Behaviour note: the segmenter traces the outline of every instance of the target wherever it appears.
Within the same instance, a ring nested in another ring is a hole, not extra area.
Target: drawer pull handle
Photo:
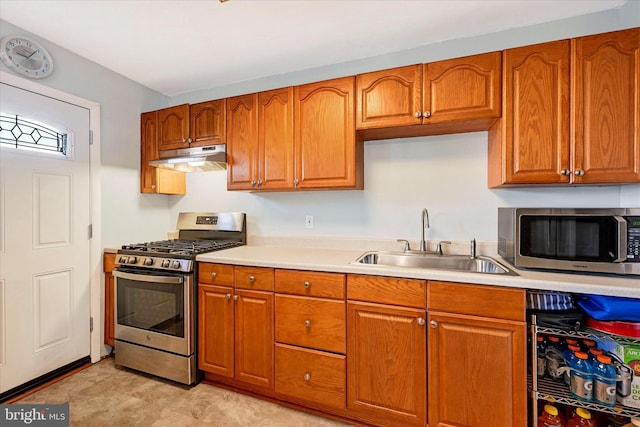
[[[438,324],[436,321],[432,320],[431,322],[430,320],[430,327],[433,328],[437,328]]]
[[[227,293],[225,296],[225,298],[229,300],[231,298],[231,294]]]
[[[311,377],[312,376],[308,373],[305,373],[303,377],[305,381],[310,381]]]
[[[212,278],[214,278],[218,275],[217,274],[216,272],[212,272],[211,275]]]
[[[307,328],[311,326],[311,324],[310,320],[305,320],[304,323],[305,327],[307,327]]]
[[[255,277],[253,276],[249,276],[249,280],[250,282],[254,282],[255,281]]]
[[[310,287],[310,282],[306,281],[304,283],[304,287],[307,289],[311,288]]]

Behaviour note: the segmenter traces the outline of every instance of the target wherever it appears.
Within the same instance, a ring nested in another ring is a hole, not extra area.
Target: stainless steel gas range
[[[126,245],[117,251],[115,268],[113,273],[115,278],[115,363],[121,365],[186,384],[197,382],[197,283],[198,265],[195,259],[197,255],[246,244],[246,215],[242,213],[180,213],[177,225],[178,239]]]

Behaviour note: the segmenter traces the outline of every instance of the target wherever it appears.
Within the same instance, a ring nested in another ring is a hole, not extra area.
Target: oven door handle
[[[150,282],[154,283],[175,284],[181,284],[185,281],[183,277],[165,276],[160,276],[139,274],[135,274],[123,272],[116,269],[112,271],[113,276],[134,281]]]

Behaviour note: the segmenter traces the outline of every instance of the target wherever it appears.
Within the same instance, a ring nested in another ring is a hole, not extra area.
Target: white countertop
[[[517,272],[519,276],[479,273],[458,272],[441,270],[350,264],[365,251],[359,250],[350,250],[258,245],[249,245],[198,255],[196,261],[251,266],[362,274],[459,282],[520,288],[541,289],[640,298],[640,276],[589,275],[566,273],[550,273],[515,269],[498,257],[492,257]]]

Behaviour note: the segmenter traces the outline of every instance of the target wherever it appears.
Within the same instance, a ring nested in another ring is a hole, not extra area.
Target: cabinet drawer
[[[275,344],[275,390],[279,393],[340,409],[345,409],[345,401],[346,397],[345,388],[345,364],[345,356],[332,354],[314,350],[303,349],[281,344]]]
[[[235,287],[239,288],[256,290],[273,291],[274,289],[274,270],[271,268],[249,267],[235,267]]]
[[[426,308],[426,281],[422,280],[360,275],[348,275],[347,282],[347,298],[351,300],[356,300],[394,305],[398,305],[421,308]]]
[[[448,282],[428,281],[428,309],[448,312],[519,321],[525,321],[526,313],[526,298],[524,289],[519,289]]]
[[[276,341],[306,347],[339,353],[345,353],[346,343],[345,333],[346,328],[345,317],[345,301],[326,300],[314,298],[291,296],[276,295]]]
[[[198,266],[199,270],[198,279],[199,283],[227,286],[233,286],[234,280],[234,267],[230,265],[207,263],[199,263]]]
[[[275,275],[275,292],[282,293],[309,296],[344,299],[345,295],[345,274],[306,271],[286,270],[276,270]]]

